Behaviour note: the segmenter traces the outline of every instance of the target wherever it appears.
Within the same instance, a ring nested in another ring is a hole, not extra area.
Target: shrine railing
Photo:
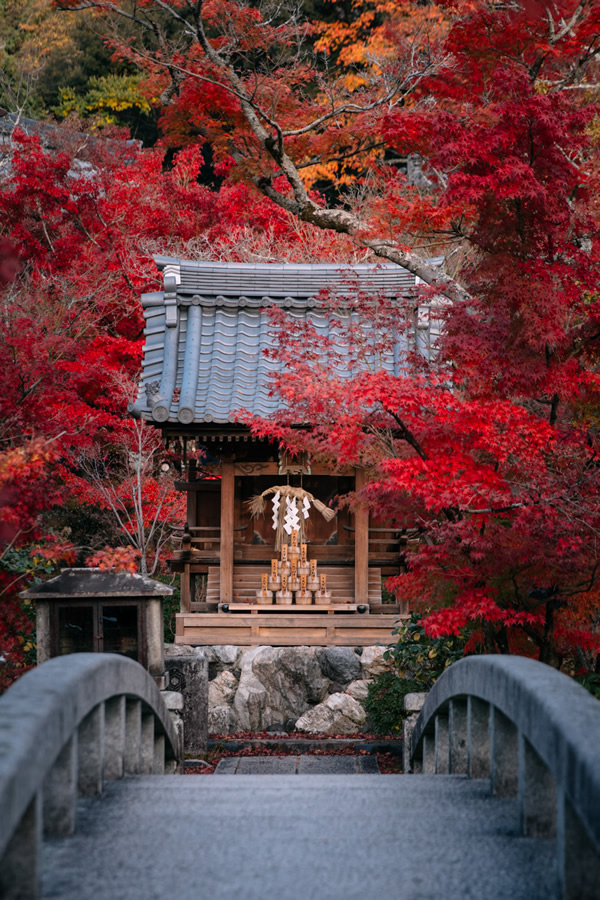
[[[499,656],[470,657],[450,666],[429,692],[412,733],[412,770],[429,774],[458,774],[476,778],[490,778],[492,794],[518,796],[522,833],[556,838],[561,897],[582,900],[597,898],[600,881],[600,703],[576,682],[548,666],[526,658]]]
[[[4,898],[36,898],[39,893],[39,864],[42,835],[70,835],[75,830],[77,795],[102,794],[104,781],[117,779],[129,774],[161,774],[179,771],[183,760],[182,749],[168,710],[153,679],[141,665],[121,655],[81,653],[52,659],[23,676],[0,699],[0,895]]]

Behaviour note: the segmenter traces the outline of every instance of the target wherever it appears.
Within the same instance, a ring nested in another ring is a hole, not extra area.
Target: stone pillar
[[[125,732],[124,775],[130,775],[138,774],[140,770],[141,738],[141,720],[142,716],[141,701],[133,699],[126,699]]]
[[[427,694],[424,692],[407,693],[404,698],[404,708],[407,715],[403,724],[403,773],[416,772],[422,771],[422,761],[411,761],[412,743],[412,738],[419,713],[423,706]]]
[[[580,820],[567,797],[561,794],[558,805],[557,844],[559,871],[560,897],[564,900],[598,900],[600,880],[600,858],[587,831]]]
[[[165,677],[167,690],[183,694],[183,709],[182,713],[184,734],[184,748],[186,754],[201,755],[206,752],[208,743],[208,662],[203,656],[195,655],[168,657],[166,661]]]
[[[177,750],[177,757],[180,763],[175,765],[171,774],[183,773],[184,769],[184,761],[185,733],[183,717],[184,701],[184,697],[182,693],[171,691],[162,691],[161,695],[169,711],[177,736],[178,747]]]
[[[155,677],[161,676],[164,670],[163,597],[151,597],[146,602],[146,629],[147,651],[147,667],[150,674]]]
[[[78,783],[79,793],[85,796],[101,795],[103,787],[104,757],[104,704],[100,704],[87,715],[80,725],[78,731]]]
[[[36,620],[36,643],[37,665],[40,665],[51,658],[50,602],[42,600],[35,600]]]
[[[518,791],[518,738],[516,726],[498,709],[492,706],[491,723],[491,785],[493,794],[499,796],[507,796],[516,795]]]
[[[436,774],[435,765],[435,739],[433,734],[424,734],[422,738],[422,774],[426,775],[430,775]]]
[[[449,712],[449,746],[450,759],[449,772],[453,774],[468,775],[468,712],[466,699],[459,698],[450,701]]]
[[[43,788],[43,822],[45,835],[53,835],[66,836],[74,833],[75,827],[77,792],[77,732],[66,743],[45,780]]]
[[[154,713],[145,713],[142,715],[141,728],[140,767],[140,774],[147,775],[153,774],[154,758]]]
[[[490,706],[486,701],[470,696],[468,700],[468,773],[471,778],[490,778]]]
[[[435,774],[449,774],[449,758],[450,754],[449,739],[449,723],[447,714],[441,713],[435,716]]]
[[[27,809],[8,845],[2,858],[0,869],[0,896],[5,900],[38,900],[40,884],[40,858],[42,842],[42,801],[41,792],[38,792]]]
[[[152,774],[157,775],[163,775],[165,772],[165,735],[161,733],[159,735],[155,732],[154,736],[153,757],[153,763]]]
[[[125,696],[119,696],[106,701],[105,706],[104,768],[104,780],[114,780],[122,778],[124,773],[125,725]]]
[[[557,795],[555,778],[536,752],[523,735],[519,735],[519,795],[522,833],[527,836],[536,837],[548,837],[556,834]]]

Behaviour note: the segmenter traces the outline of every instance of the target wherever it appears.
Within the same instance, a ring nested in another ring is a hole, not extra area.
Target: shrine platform
[[[199,646],[233,644],[243,646],[269,645],[274,646],[363,646],[392,643],[395,638],[393,632],[400,618],[405,617],[397,604],[383,604],[381,593],[381,569],[369,569],[368,588],[363,602],[356,602],[354,569],[331,566],[320,566],[320,571],[326,574],[332,596],[330,604],[259,604],[255,602],[256,590],[260,583],[260,566],[236,566],[233,573],[234,602],[221,602],[218,566],[208,568],[207,603],[191,603],[191,610],[177,614],[175,643]]]
[[[393,631],[400,617],[394,615],[347,612],[345,607],[333,606],[321,610],[316,607],[263,607],[259,610],[251,609],[246,613],[235,611],[211,613],[184,613],[176,615],[176,630],[175,643],[200,646],[233,644],[243,646],[267,645],[274,646],[367,646],[379,643],[388,644],[394,641]]]

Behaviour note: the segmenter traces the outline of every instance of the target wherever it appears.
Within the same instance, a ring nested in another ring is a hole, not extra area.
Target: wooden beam
[[[221,471],[221,517],[220,568],[220,596],[221,602],[231,602],[233,598],[233,570],[234,548],[234,495],[235,483],[234,464],[233,460],[223,460]]]
[[[277,615],[282,613],[287,615],[292,614],[344,613],[352,613],[357,611],[357,604],[343,603],[334,603],[327,605],[310,604],[304,605],[293,604],[289,605],[275,604],[231,603],[228,607],[228,612],[258,614]],[[367,615],[370,607],[365,603],[366,608],[360,615]],[[220,603],[217,612],[223,613]]]
[[[391,643],[396,619],[391,616],[328,614],[298,615],[292,613],[280,615],[242,614],[230,613],[178,615],[175,643],[201,646],[215,644],[236,644],[248,646],[262,643],[274,646],[366,646],[377,643]]]
[[[286,475],[279,475],[279,465],[275,462],[250,462],[236,461],[234,465],[234,472],[235,476],[252,476],[267,475],[284,479]],[[311,466],[311,474],[315,475],[323,476],[352,475],[352,470],[348,468],[337,469],[327,468],[321,465]],[[222,463],[212,463],[202,466],[202,470],[214,475],[220,475]],[[193,489],[193,482],[185,482],[185,488],[180,489]],[[202,482],[196,482],[196,486],[202,484]]]
[[[354,507],[355,529],[355,595],[354,599],[356,603],[366,603],[368,599],[369,553],[369,512],[366,504],[362,503]],[[365,470],[357,468],[355,472],[355,488],[358,493],[366,483]]]

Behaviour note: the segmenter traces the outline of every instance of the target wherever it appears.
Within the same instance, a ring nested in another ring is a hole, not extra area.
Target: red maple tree
[[[228,243],[221,225],[252,217],[301,256],[309,227],[327,233],[322,253],[333,257],[337,243],[406,267],[431,288],[398,315],[400,329],[414,318],[415,306],[432,304],[444,327],[430,362],[408,353],[404,375],[393,377],[357,364],[344,382],[331,377],[316,348],[293,336],[282,347],[288,367],[286,380],[277,386],[294,413],[275,422],[254,422],[255,430],[321,456],[367,466],[372,476],[366,491],[374,513],[390,523],[417,522],[424,539],[393,588],[427,611],[428,628],[438,634],[468,627],[491,649],[528,651],[557,666],[567,654],[588,670],[598,662],[597,440],[598,240],[598,108],[599,0],[498,4],[477,0],[430,3],[368,3],[378,25],[366,54],[355,43],[366,27],[356,18],[342,32],[272,15],[235,0],[198,0],[192,4],[148,0],[134,9],[111,0],[61,0],[64,8],[94,7],[114,23],[124,13],[128,36],[111,38],[116,51],[145,70],[148,96],[162,98],[164,139],[173,147],[185,146],[173,175],[158,173],[156,154],[108,173],[101,190],[92,179],[70,210],[71,231],[61,218],[68,202],[34,186],[20,212],[30,214],[29,253],[55,261],[64,277],[72,277],[68,240],[74,241],[83,268],[95,259],[94,286],[108,273],[118,288],[102,294],[102,310],[110,338],[131,340],[137,333],[125,301],[144,285],[146,256],[127,242],[129,210],[136,209],[138,234],[168,250],[173,231],[190,246],[214,234],[221,249]],[[200,145],[210,142],[223,188],[216,194],[197,185]],[[369,328],[381,324],[380,303],[360,311]],[[312,422],[310,430],[290,430],[291,419]],[[36,218],[35,200],[46,196],[47,212]],[[356,332],[338,336],[356,350]],[[23,385],[28,397],[39,390],[34,380]],[[97,210],[112,227],[97,227]],[[427,258],[444,254],[444,268]],[[132,16],[140,31],[131,39]],[[58,428],[61,413],[50,404]],[[289,223],[299,221],[296,240]]]
[[[175,143],[210,141],[221,169],[229,178],[243,179],[302,222],[351,237],[360,246],[411,271],[432,288],[422,305],[441,295],[451,302],[436,308],[444,326],[432,362],[395,380],[380,372],[359,371],[341,382],[331,376],[304,339],[281,348],[289,371],[277,387],[293,411],[287,421],[254,423],[256,431],[325,457],[368,465],[373,476],[367,491],[374,512],[388,522],[418,521],[425,539],[394,590],[429,609],[428,627],[437,633],[469,626],[481,631],[487,649],[525,649],[556,665],[571,652],[588,668],[598,657],[597,615],[596,344],[598,332],[597,104],[598,4],[573,1],[502,6],[480,2],[427,4],[430,23],[407,2],[388,11],[379,59],[365,57],[354,67],[325,72],[299,42],[314,39],[314,29],[295,20],[265,19],[258,7],[198,1],[190,23],[177,3],[145,4],[139,24],[145,45],[117,41],[118,50],[141,65],[155,94],[163,90],[165,134]],[[178,43],[172,50],[162,18],[169,17]],[[423,257],[442,251],[446,257],[445,270]],[[289,428],[293,421],[311,421],[311,428],[300,433]],[[92,3],[118,17],[119,3]],[[150,52],[156,33],[161,33],[161,53]],[[411,177],[396,162],[404,157],[412,164]]]
[[[40,139],[15,130],[9,150],[10,171],[0,186],[0,212],[5,236],[0,244],[0,294],[3,315],[0,360],[5,382],[0,403],[0,622],[1,684],[5,684],[34,659],[30,611],[23,608],[17,595],[32,578],[49,577],[61,562],[112,565],[155,569],[162,559],[170,520],[181,520],[181,497],[168,490],[170,479],[159,471],[164,459],[158,434],[147,432],[141,451],[137,426],[127,415],[141,356],[143,322],[139,293],[159,287],[152,252],[180,255],[213,252],[245,259],[264,254],[277,237],[289,258],[302,254],[307,238],[286,213],[276,210],[268,200],[251,201],[248,187],[232,183],[216,193],[197,183],[203,160],[201,148],[190,146],[165,170],[165,149],[142,151],[123,142],[94,138],[56,127],[53,141],[64,149],[44,149]],[[125,470],[140,456],[144,458],[140,479]],[[103,484],[89,475],[90,466],[103,474]],[[137,554],[119,544],[138,546]]]

